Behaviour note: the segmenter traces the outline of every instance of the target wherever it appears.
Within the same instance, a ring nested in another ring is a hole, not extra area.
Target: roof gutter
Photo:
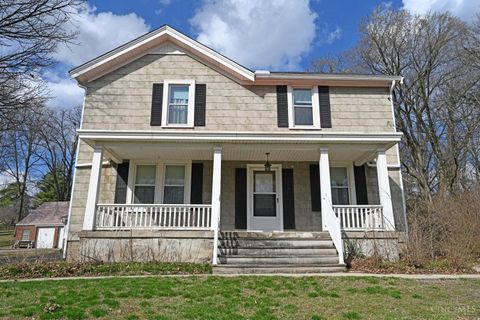
[[[330,74],[308,73],[281,73],[283,72],[274,73],[267,71],[263,70],[259,70],[255,72],[255,78],[258,79],[281,80],[326,80],[349,81],[382,81],[390,83],[390,82],[395,81],[403,82],[403,77],[399,76],[370,75],[342,74]]]

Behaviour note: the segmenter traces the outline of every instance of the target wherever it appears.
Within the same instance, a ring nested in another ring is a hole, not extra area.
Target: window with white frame
[[[137,165],[136,170],[135,181],[133,193],[133,202],[143,204],[151,204],[155,203],[156,177],[156,165]]]
[[[320,128],[319,113],[318,91],[317,87],[288,87],[289,125],[290,128],[308,129],[316,129]]]
[[[31,230],[26,230],[28,229],[22,231],[22,240],[25,241],[31,240],[30,239]]]
[[[350,201],[349,194],[349,186],[348,179],[347,168],[341,167],[330,168],[331,187],[332,197],[332,201],[333,205],[349,205]]]
[[[162,126],[181,127],[193,127],[194,111],[195,81],[193,80],[166,80],[164,83],[163,106],[162,111]]]
[[[313,117],[312,96],[312,92],[310,88],[306,89],[300,88],[293,88],[293,107],[294,121],[295,125],[313,125]]]
[[[184,202],[185,182],[185,166],[179,165],[166,165],[165,168],[164,189],[163,198],[163,203],[168,204],[181,204]]]

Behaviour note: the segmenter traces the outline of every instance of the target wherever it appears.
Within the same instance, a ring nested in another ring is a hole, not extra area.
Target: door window
[[[272,217],[276,216],[276,188],[275,173],[273,170],[272,172],[254,171],[254,184],[253,197],[254,211],[253,215],[256,217]]]

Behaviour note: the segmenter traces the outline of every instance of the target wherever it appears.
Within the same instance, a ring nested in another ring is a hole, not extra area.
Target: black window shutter
[[[154,83],[153,86],[152,98],[151,117],[151,126],[161,126],[162,118],[162,114],[163,92],[163,84]]]
[[[276,86],[277,100],[277,121],[278,127],[287,127],[289,126],[288,121],[288,109],[287,90],[287,86]]]
[[[194,118],[194,126],[205,126],[206,106],[206,84],[196,84],[195,87],[195,95]]]
[[[247,183],[246,168],[236,168],[235,171],[235,229],[247,229]]]
[[[294,192],[294,180],[293,169],[282,169],[282,186],[283,208],[283,215],[284,229],[295,229],[295,215]]]
[[[320,187],[319,166],[320,165],[312,164],[310,166],[310,179],[311,197],[311,201],[312,211],[321,211],[321,204]]]
[[[114,199],[114,203],[125,204],[126,202],[126,196],[128,179],[129,171],[129,163],[128,161],[124,161],[124,162],[117,165],[117,175],[115,191]]]
[[[203,202],[203,163],[192,163],[191,182],[191,204],[202,204]]]
[[[328,86],[320,86],[318,87],[320,114],[320,124],[322,128],[330,128],[332,127],[331,118],[331,109],[330,105],[329,88]]]
[[[355,187],[357,204],[360,205],[367,205],[368,203],[367,189],[365,171],[365,166],[354,166],[354,171]]]

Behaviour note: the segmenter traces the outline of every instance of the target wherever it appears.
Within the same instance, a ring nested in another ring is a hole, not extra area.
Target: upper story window
[[[293,91],[293,103],[294,123],[297,125],[313,125],[312,94],[312,90],[308,89],[294,88]]]
[[[320,128],[319,114],[318,93],[317,87],[288,87],[288,99],[289,127],[299,129],[316,129]]]
[[[195,86],[195,80],[165,80],[164,83],[163,104],[164,108],[162,110],[162,126],[169,127],[193,127],[194,123],[194,108]]]

